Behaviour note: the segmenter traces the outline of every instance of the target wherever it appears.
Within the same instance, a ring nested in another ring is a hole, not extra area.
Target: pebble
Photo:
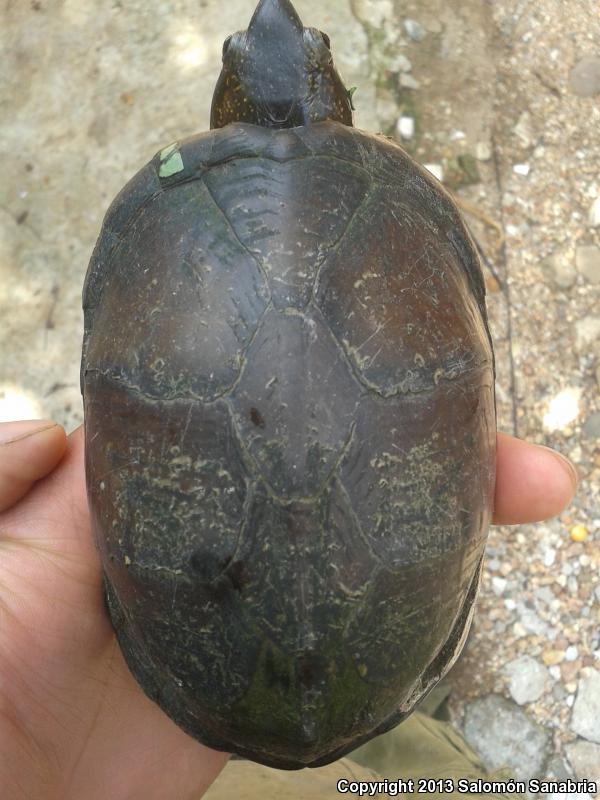
[[[382,128],[388,128],[397,123],[398,106],[394,96],[390,93],[386,92],[377,97],[375,106],[377,117]]]
[[[565,561],[561,566],[562,574],[566,576],[571,576],[573,573],[573,565],[569,561]],[[576,532],[570,536],[576,542],[581,541],[577,538],[579,534],[577,529],[581,526],[573,526],[571,530]]]
[[[534,594],[536,599],[550,608],[554,608],[556,603],[557,599],[552,589],[548,586],[542,586],[534,588]]]
[[[503,561],[501,565],[500,570],[499,570],[502,576],[505,577],[509,575],[514,571],[513,567],[511,563],[507,561]]]
[[[590,208],[589,215],[589,225],[593,227],[600,227],[600,197],[597,197]]]
[[[493,591],[496,596],[501,596],[507,588],[508,583],[506,579],[494,575],[491,582]]]
[[[489,161],[492,157],[492,150],[490,144],[487,142],[481,141],[476,144],[475,153],[477,159],[481,161]]]
[[[596,284],[600,284],[600,248],[594,245],[579,245],[576,250],[576,254],[575,258],[577,269],[584,278],[591,283]]]
[[[581,59],[572,69],[569,78],[569,87],[574,94],[584,97],[590,97],[596,94],[600,93],[600,58],[589,56]]]
[[[392,20],[394,15],[393,5],[391,0],[358,0],[356,7],[357,16],[363,21],[367,21],[376,28],[381,28],[389,26],[390,20]]]
[[[442,165],[438,164],[424,164],[423,166],[441,182],[443,182],[444,176],[444,171]]]
[[[513,165],[513,171],[517,174],[525,177],[529,175],[530,169],[530,165],[526,163],[521,163]]]
[[[582,427],[582,434],[588,439],[596,439],[600,438],[600,412],[593,412],[586,420]]]
[[[407,35],[414,41],[420,42],[424,39],[427,33],[424,27],[420,23],[415,20],[411,19],[406,19],[404,22],[404,28]]]
[[[575,342],[578,353],[582,354],[587,353],[591,344],[600,339],[600,316],[593,316],[589,315],[576,322],[575,326],[576,338]]]
[[[553,548],[547,548],[544,553],[543,560],[544,566],[551,567],[555,563],[556,555],[556,550]]]
[[[574,777],[572,772],[564,759],[559,756],[554,756],[549,762],[547,766],[547,774],[550,779],[559,780],[567,780],[570,778]]]
[[[399,118],[397,125],[397,131],[401,138],[406,139],[410,139],[414,136],[415,128],[415,121],[413,117],[404,115]]]
[[[600,672],[592,668],[585,668],[579,681],[577,694],[572,713],[570,726],[572,731],[587,740],[596,743],[600,743]]]
[[[390,59],[389,64],[389,70],[392,72],[410,72],[412,69],[412,64],[408,58],[402,53],[397,53]]]
[[[573,286],[576,280],[577,274],[573,260],[564,252],[556,252],[542,260],[541,264],[544,272],[552,282],[558,287],[562,289],[567,289]]]
[[[550,748],[550,734],[513,702],[498,695],[490,695],[473,701],[466,707],[464,729],[465,738],[480,756],[488,769],[497,769],[506,765],[513,773],[516,779],[527,780],[541,773],[548,757]]]
[[[531,656],[525,655],[506,664],[504,671],[509,679],[509,691],[512,697],[518,705],[522,705],[534,702],[543,694],[547,687],[548,677],[547,670]]]
[[[418,90],[420,86],[419,82],[410,74],[403,73],[400,75],[399,82],[401,87],[409,89]]]
[[[566,691],[560,682],[555,682],[552,689],[550,696],[554,701],[558,703],[562,706],[566,701],[567,692]]]
[[[546,800],[593,800],[597,795],[592,795],[586,792],[550,792],[546,794]]]
[[[513,130],[515,134],[520,140],[522,145],[528,149],[533,143],[532,122],[530,113],[525,110],[520,116]]]
[[[543,637],[549,636],[549,630],[548,626],[538,615],[535,611],[524,606],[521,610],[521,616],[520,621],[526,632]]]
[[[427,20],[425,26],[430,33],[438,34],[442,32],[443,28],[442,22],[437,18],[434,17]]]
[[[569,646],[565,652],[565,660],[571,662],[576,660],[579,654],[578,648],[575,646]]]
[[[600,782],[600,745],[580,740],[577,741],[566,745],[565,750],[570,764],[577,778]]]
[[[577,524],[572,526],[570,530],[570,536],[573,541],[578,543],[582,543],[587,539],[588,535],[588,530],[583,524]],[[563,572],[567,572],[567,567],[571,566],[567,563],[563,565]]]
[[[545,665],[549,667],[554,666],[559,664],[563,661],[565,657],[565,652],[558,650],[547,650],[542,653],[542,659]]]
[[[562,680],[566,686],[573,686],[576,690],[576,680],[582,668],[582,662],[580,661],[563,661],[560,667]]]

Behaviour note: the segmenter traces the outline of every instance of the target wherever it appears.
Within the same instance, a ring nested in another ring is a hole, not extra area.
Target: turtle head
[[[325,120],[333,120],[352,126],[352,106],[350,93],[346,89],[333,63],[328,36],[314,28],[305,28],[289,0],[260,0],[247,30],[236,33],[226,39],[223,48],[223,67],[214,93],[211,112],[211,128],[220,128],[232,122],[245,122],[272,128],[295,127]]]

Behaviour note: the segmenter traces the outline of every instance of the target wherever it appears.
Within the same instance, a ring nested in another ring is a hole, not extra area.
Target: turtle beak
[[[249,37],[261,37],[276,38],[283,42],[292,35],[302,35],[303,25],[295,9],[289,0],[260,0],[248,28],[247,33]]]

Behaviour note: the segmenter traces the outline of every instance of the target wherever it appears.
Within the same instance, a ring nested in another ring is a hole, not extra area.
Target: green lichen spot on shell
[[[279,735],[294,741],[300,722],[297,714],[293,695],[297,688],[294,676],[293,662],[273,643],[268,640],[263,643],[257,661],[256,669],[249,689],[244,697],[240,700],[235,708],[236,716],[242,720],[261,720],[262,725],[268,730],[278,731]]]
[[[158,174],[160,178],[166,178],[183,171],[184,167],[182,157],[178,149],[178,143],[176,142],[163,149],[160,154],[160,159],[161,163]]]
[[[357,667],[349,661],[338,663],[338,653],[322,654],[320,661],[324,671],[316,674],[317,683],[324,681],[327,685],[327,693],[331,700],[330,706],[319,706],[309,699],[312,693],[311,688],[303,684],[302,678],[298,673],[298,661],[284,652],[271,640],[267,640],[263,644],[257,659],[256,669],[250,686],[244,697],[235,705],[234,714],[237,719],[259,721],[265,731],[277,731],[277,737],[296,742],[303,727],[303,712],[316,723],[315,730],[321,733],[328,731],[331,719],[342,719],[345,726],[350,727],[357,716],[357,709],[367,708],[371,695],[371,689],[364,679],[368,670],[364,664]],[[298,696],[305,694],[307,704],[298,704]]]

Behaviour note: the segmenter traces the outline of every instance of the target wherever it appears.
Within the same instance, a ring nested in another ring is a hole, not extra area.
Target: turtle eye
[[[330,37],[325,33],[321,31],[322,32],[320,32],[324,42],[328,49],[332,48],[331,47]]]
[[[224,58],[229,48],[232,38],[232,34],[225,39],[225,40],[223,44],[222,55],[223,59]]]

